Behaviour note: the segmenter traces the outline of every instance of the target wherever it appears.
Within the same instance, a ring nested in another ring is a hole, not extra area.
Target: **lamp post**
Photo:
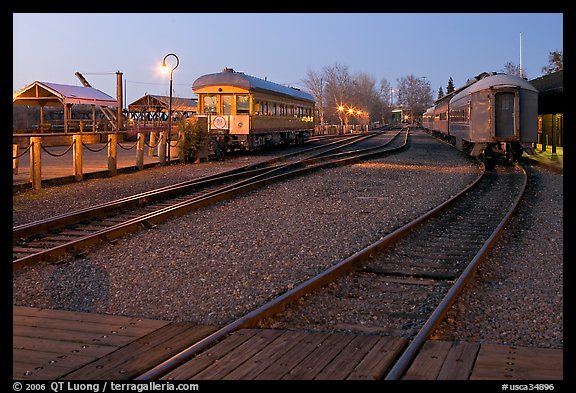
[[[179,65],[179,57],[172,53],[168,53],[164,58],[162,64],[162,69],[167,69],[166,60],[169,56],[173,56],[176,60],[176,64],[170,71],[170,76],[169,99],[168,122],[167,138],[166,145],[167,153],[167,157],[168,163],[170,160],[170,145],[171,133],[172,111],[172,92],[173,76],[173,72]]]
[[[339,115],[341,128],[341,132],[343,135],[344,131],[344,125],[342,115],[343,111],[344,113],[344,108],[341,104],[338,108]]]

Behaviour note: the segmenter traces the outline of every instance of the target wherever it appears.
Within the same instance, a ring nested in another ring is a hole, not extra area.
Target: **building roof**
[[[208,86],[216,86],[227,85],[239,87],[251,91],[259,91],[298,99],[311,102],[315,102],[313,96],[310,94],[293,87],[286,86],[245,74],[241,72],[237,72],[230,68],[225,68],[223,72],[204,75],[195,80],[192,86],[193,90]]]
[[[170,96],[154,95],[146,95],[144,96],[129,104],[128,109],[130,112],[139,111],[159,111],[168,110]],[[191,98],[172,97],[172,111],[193,112],[197,112],[197,99]]]
[[[92,87],[87,87],[35,81],[13,95],[13,104],[19,105],[40,106],[62,106],[66,104],[87,104],[110,107],[118,107],[117,100],[97,89]]]
[[[563,70],[561,70],[556,72],[536,78],[529,82],[537,89],[540,94],[550,94],[559,93],[563,92]]]

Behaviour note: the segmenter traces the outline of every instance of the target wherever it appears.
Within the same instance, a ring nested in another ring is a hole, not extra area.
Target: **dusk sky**
[[[300,87],[309,69],[320,73],[323,68],[337,63],[347,66],[351,75],[361,72],[372,75],[378,83],[385,78],[394,88],[398,78],[410,75],[427,78],[436,97],[440,85],[445,92],[447,83],[452,76],[455,87],[463,86],[467,79],[485,71],[501,71],[507,62],[520,63],[520,33],[522,33],[522,65],[529,80],[542,75],[541,68],[548,65],[549,51],[563,51],[563,13],[468,13],[464,14],[450,13],[269,13],[212,14],[208,13],[119,13],[13,13],[13,87],[14,93],[35,81],[82,85],[74,74],[79,70],[93,86],[116,98],[116,70],[123,73],[126,100],[128,104],[147,94],[169,95],[169,76],[158,71],[164,55],[174,52],[181,62],[173,74],[174,96],[193,97],[191,86],[195,79],[205,74],[219,72],[226,67],[275,82]],[[168,57],[168,65],[175,65],[174,57]]]

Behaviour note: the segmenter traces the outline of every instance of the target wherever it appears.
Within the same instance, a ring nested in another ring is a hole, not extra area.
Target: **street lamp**
[[[344,111],[344,107],[341,105],[339,105],[338,109],[339,115],[341,126],[341,132],[343,135],[344,131],[344,124],[342,116],[342,114]]]
[[[168,53],[164,58],[162,64],[162,68],[167,71],[166,61],[167,57],[171,56],[175,57],[176,61],[176,65],[170,70],[170,79],[169,100],[168,123],[167,140],[166,145],[167,153],[167,157],[168,163],[170,160],[170,145],[171,133],[172,111],[172,93],[173,75],[173,71],[178,67],[179,63],[179,57],[172,53]]]

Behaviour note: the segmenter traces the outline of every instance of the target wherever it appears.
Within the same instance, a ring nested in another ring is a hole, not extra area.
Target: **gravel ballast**
[[[416,133],[407,152],[350,166],[328,169],[279,183],[191,213],[94,249],[84,257],[54,265],[27,267],[13,274],[13,304],[18,305],[191,322],[221,326],[266,302],[375,241],[456,193],[479,175],[477,166],[458,152],[422,133]],[[232,165],[232,161],[149,169],[138,173],[26,192],[14,196],[14,225],[24,223],[165,185],[219,172]],[[511,260],[518,252],[498,261],[501,266],[512,265],[523,279],[501,279],[501,290],[520,295],[519,288],[535,278],[546,291],[532,292],[529,300],[540,317],[553,319],[535,343],[562,337],[562,177],[539,169],[533,169],[541,177],[537,190],[551,187],[556,220],[550,220],[544,234],[530,233],[537,230],[541,221],[539,217],[526,217],[531,224],[525,246],[531,247],[530,260],[557,260],[561,270],[546,272],[525,268]],[[462,315],[453,315],[445,336],[464,337],[467,323],[455,323]],[[498,295],[499,302],[470,299],[472,308],[477,304],[493,309],[493,318],[499,318],[498,307],[510,308]],[[484,310],[478,312],[473,329],[500,334],[497,329],[482,328]],[[541,256],[533,251],[543,249],[543,241],[554,236],[554,249]],[[506,312],[508,321],[517,318],[519,324],[525,322],[522,305],[517,305],[520,316]],[[526,214],[546,214],[536,206],[536,210],[526,207]],[[491,270],[479,273],[490,279]],[[241,165],[251,163],[249,158],[243,158]],[[509,267],[494,274],[501,275],[509,271]]]

